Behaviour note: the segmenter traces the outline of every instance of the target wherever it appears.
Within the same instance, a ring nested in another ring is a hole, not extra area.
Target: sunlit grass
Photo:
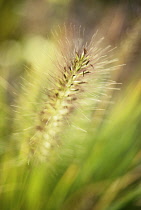
[[[140,209],[141,201],[140,202],[141,192],[141,175],[140,170],[141,154],[140,133],[141,97],[141,81],[135,77],[130,80],[128,87],[121,88],[120,92],[109,90],[108,95],[101,98],[101,102],[97,104],[97,110],[89,110],[89,106],[82,114],[79,109],[74,112],[74,116],[71,116],[70,121],[73,124],[67,123],[67,129],[61,130],[61,143],[53,153],[53,157],[40,164],[34,164],[23,161],[23,156],[27,155],[27,153],[21,155],[20,151],[25,140],[30,139],[30,133],[24,130],[35,124],[27,114],[35,114],[42,107],[38,99],[44,100],[41,95],[42,91],[47,84],[43,73],[47,67],[52,68],[49,58],[45,59],[44,55],[36,69],[37,61],[31,56],[31,68],[24,72],[22,76],[20,90],[16,89],[17,96],[10,95],[14,90],[9,89],[8,77],[3,70],[0,79],[0,137],[0,209],[13,209],[17,210],[22,209],[32,209],[39,210],[43,209],[52,210],[81,210],[85,209],[90,210],[129,210]],[[33,41],[39,41],[40,44],[47,42],[36,38],[28,43],[29,46],[33,40],[32,47],[35,46]],[[53,45],[50,40],[47,44],[49,52]],[[20,106],[13,109],[10,104],[16,103]],[[10,97],[10,103],[7,99],[7,91]],[[37,53],[40,48],[35,47]],[[123,63],[124,59],[121,55],[121,60]],[[26,53],[31,55],[27,49]],[[112,94],[114,98],[109,98]],[[16,98],[16,102],[11,101]],[[52,52],[51,57],[55,56]],[[14,113],[15,110],[19,112]]]

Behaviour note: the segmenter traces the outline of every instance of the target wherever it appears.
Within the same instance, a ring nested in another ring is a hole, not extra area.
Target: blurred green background
[[[141,210],[141,114],[141,23],[141,0],[24,0],[0,0],[0,114],[0,209],[9,210],[31,209],[40,210],[45,209],[52,210]],[[83,133],[70,127],[63,135],[63,144],[53,160],[41,165],[33,166],[21,162],[18,157],[17,144],[22,144],[23,139],[27,138],[23,131],[18,131],[24,129],[32,124],[32,120],[24,115],[26,113],[34,113],[35,108],[31,102],[38,102],[38,96],[42,88],[43,83],[45,87],[44,75],[43,72],[49,71],[52,67],[52,63],[50,57],[54,57],[53,48],[55,48],[55,41],[52,33],[58,26],[63,27],[64,23],[67,25],[71,23],[86,29],[86,34],[88,37],[98,29],[99,36],[105,36],[105,42],[117,48],[114,56],[118,57],[120,64],[127,64],[111,75],[118,83],[122,83],[120,91],[109,91],[110,99],[111,103],[102,102],[98,108],[104,108],[104,110],[92,112],[92,122],[77,122],[82,128],[86,128],[89,132]],[[21,107],[21,113],[17,106],[16,113],[12,106],[14,104]],[[35,86],[29,86],[26,81],[31,82]]]

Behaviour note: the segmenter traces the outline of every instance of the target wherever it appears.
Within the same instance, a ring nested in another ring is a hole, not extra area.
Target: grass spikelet
[[[27,150],[28,161],[32,160],[37,161],[44,161],[48,160],[60,143],[62,134],[65,127],[70,118],[70,114],[74,113],[76,107],[80,108],[81,106],[82,113],[86,106],[88,109],[92,106],[95,106],[94,101],[98,101],[101,94],[105,93],[107,89],[111,88],[111,85],[116,84],[116,82],[111,80],[110,72],[119,68],[114,64],[117,60],[111,58],[111,53],[112,49],[111,46],[103,47],[102,45],[103,37],[98,40],[96,39],[96,32],[90,41],[85,43],[85,37],[82,29],[76,30],[76,28],[72,26],[69,28],[64,27],[65,33],[64,37],[60,42],[58,35],[57,40],[60,49],[59,54],[56,55],[56,64],[48,79],[48,87],[45,91],[45,100],[41,102],[42,104],[41,110],[36,114],[35,125],[31,130],[30,135],[26,141],[26,149],[23,150]]]

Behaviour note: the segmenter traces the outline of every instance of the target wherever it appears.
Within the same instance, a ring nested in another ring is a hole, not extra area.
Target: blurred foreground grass
[[[96,120],[97,113],[94,113],[93,120],[84,126],[89,127],[89,132],[84,135],[79,132],[70,129],[64,136],[64,142],[54,159],[40,165],[35,166],[21,163],[17,157],[14,148],[16,145],[10,141],[12,129],[8,119],[10,115],[9,107],[5,103],[5,95],[3,86],[1,89],[1,130],[0,128],[1,135],[0,152],[1,150],[0,173],[0,209],[12,209],[16,210],[23,209],[45,209],[52,210],[59,209],[63,210],[80,209],[108,210],[137,209],[141,209],[141,152],[140,133],[141,121],[140,117],[141,113],[141,80],[137,82],[132,81],[130,85],[116,98],[116,103],[111,105],[109,110],[104,111],[103,115],[108,112],[105,120]]]

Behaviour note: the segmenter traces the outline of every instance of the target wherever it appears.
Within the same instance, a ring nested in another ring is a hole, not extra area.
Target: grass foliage
[[[121,91],[113,90],[120,87],[114,82],[123,67],[119,64],[128,61],[128,53],[130,57],[132,56],[131,44],[128,52],[127,47],[127,41],[134,44],[139,40],[136,37],[131,40],[131,33],[114,54],[118,54],[120,59],[117,65],[113,64],[115,61],[110,58],[109,49],[99,45],[97,40],[92,40],[89,47],[88,45],[75,43],[78,49],[71,45],[74,39],[63,38],[64,49],[60,46],[63,53],[63,59],[54,53],[51,49],[55,41],[48,41],[47,45],[50,56],[56,59],[57,66],[51,64],[50,60],[47,56],[45,60],[46,66],[40,63],[40,66],[32,65],[30,69],[25,70],[22,76],[20,88],[16,88],[16,96],[14,96],[14,86],[10,87],[10,94],[8,81],[2,76],[0,78],[0,150],[0,210],[7,210],[73,210],[139,210],[141,206],[141,134],[140,129],[141,125],[141,121],[140,117],[141,113],[141,80],[133,78],[129,85]],[[9,93],[12,102],[6,101]],[[111,73],[117,68],[116,74]],[[53,69],[51,74],[49,69]],[[14,103],[14,108],[10,105]]]

